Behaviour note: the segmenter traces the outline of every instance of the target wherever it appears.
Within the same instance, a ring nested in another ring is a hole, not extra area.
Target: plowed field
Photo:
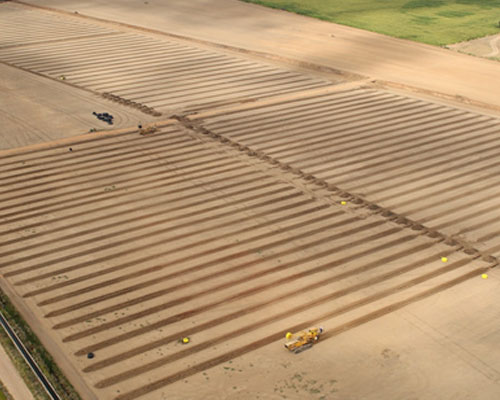
[[[446,382],[453,389],[472,393],[479,384],[489,396],[498,388],[497,349],[478,349],[468,343],[496,343],[497,325],[482,322],[473,339],[453,327],[475,319],[459,315],[465,304],[494,304],[495,279],[481,280],[482,273],[494,274],[500,252],[498,135],[500,124],[496,117],[386,90],[365,81],[347,81],[331,71],[310,71],[219,48],[116,25],[34,9],[15,3],[0,3],[0,23],[8,34],[0,37],[0,60],[14,68],[105,97],[157,117],[169,113],[148,130],[134,127],[108,132],[101,132],[0,152],[0,282],[76,386],[89,400],[282,398],[313,399],[375,399],[379,390],[389,398],[408,398],[426,391],[440,361],[456,374]],[[312,350],[297,357],[282,348],[285,332],[304,329],[312,325],[322,325],[326,332]],[[432,317],[452,322],[440,329],[409,312],[424,303]],[[357,378],[380,368],[382,378],[361,386]],[[430,354],[423,373],[413,363],[426,348]],[[414,346],[413,354],[389,349],[383,340],[399,342],[404,350]],[[482,319],[494,318],[497,308],[492,306]],[[295,370],[291,380],[278,366]],[[470,346],[459,347],[446,332]],[[384,381],[399,377],[394,389]],[[335,387],[337,375],[344,377],[339,390]]]
[[[381,215],[340,205],[327,189],[316,184],[293,185],[296,175],[271,168],[271,164],[176,124],[170,124],[147,138],[136,133],[91,137],[37,151],[24,151],[2,158],[2,235],[1,272],[21,296],[35,303],[37,312],[50,323],[62,346],[100,398],[132,399],[167,388],[172,383],[282,339],[284,332],[320,323],[328,325],[328,337],[480,274],[490,265],[442,242],[442,236],[388,220]],[[177,340],[190,335],[192,344],[182,348]],[[350,321],[339,324],[336,317],[345,314]],[[85,357],[90,351],[96,355],[91,361]]]
[[[209,114],[206,118],[195,119],[211,131],[296,169],[435,230],[442,232],[467,246],[477,247],[486,254],[500,256],[500,219],[498,215],[500,187],[500,119],[381,91],[369,90],[350,90],[284,102],[276,102],[265,107],[251,107],[235,112]]]

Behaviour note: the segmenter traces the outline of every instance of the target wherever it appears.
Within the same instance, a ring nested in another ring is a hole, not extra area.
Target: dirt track
[[[449,48],[466,53],[482,57],[489,57],[499,59],[500,53],[498,46],[500,39],[500,34],[490,36],[469,41],[455,44],[449,46]]]
[[[68,37],[61,36],[71,18],[7,3],[0,5],[33,21],[24,38],[19,25],[10,24],[8,40],[0,44],[0,58],[14,69],[24,68],[42,81],[95,95],[107,92],[134,112],[155,110],[174,115],[149,136],[134,128],[85,136],[0,152],[1,282],[30,315],[42,340],[47,336],[57,344],[57,356],[70,363],[69,378],[86,387],[95,399],[135,399],[304,398],[320,399],[447,398],[458,390],[468,396],[482,389],[482,400],[496,399],[500,372],[497,332],[495,301],[499,282],[495,264],[499,252],[496,190],[498,118],[390,91],[361,81],[346,82],[348,75],[305,70],[238,53],[87,20],[80,21]],[[318,324],[326,326],[325,340],[297,359],[283,350],[283,333]],[[45,43],[33,40],[49,21],[55,32]],[[445,382],[435,381],[435,363],[449,367]],[[192,338],[189,346],[178,343],[184,335]],[[383,380],[397,377],[397,386]],[[163,66],[158,76],[154,64]],[[420,357],[428,349],[428,360]]]
[[[19,374],[11,360],[5,351],[3,347],[0,346],[0,379],[14,399],[19,399],[34,400],[33,396]]]

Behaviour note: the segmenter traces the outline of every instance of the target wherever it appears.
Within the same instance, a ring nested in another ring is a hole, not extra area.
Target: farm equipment
[[[295,334],[288,332],[286,335],[287,342],[286,342],[285,346],[288,350],[297,354],[309,348],[318,341],[323,331],[322,327],[317,328],[309,328],[308,330],[299,332]]]
[[[111,114],[104,112],[106,113],[99,113],[93,112],[93,116],[94,114],[98,119],[108,123],[110,125],[114,124],[113,123],[113,118],[114,118]]]

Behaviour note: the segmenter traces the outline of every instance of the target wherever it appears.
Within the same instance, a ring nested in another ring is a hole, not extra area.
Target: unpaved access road
[[[449,48],[466,53],[471,54],[482,57],[488,57],[495,58],[499,59],[500,55],[500,51],[499,47],[500,43],[500,33],[495,35],[489,36],[468,41],[455,44],[448,46]]]
[[[9,392],[14,398],[14,400],[35,400],[32,394],[19,374],[19,373],[4,349],[1,345],[0,348],[0,379],[5,386]]]
[[[112,0],[79,0],[69,3],[62,0],[36,0],[29,3],[104,19],[111,20],[249,50],[340,69],[352,73],[356,73],[375,79],[393,82],[405,86],[411,86],[452,96],[459,96],[500,107],[500,63],[454,52],[446,49],[389,37],[378,34],[266,8],[233,0],[195,0],[187,2],[182,0],[160,1]]]

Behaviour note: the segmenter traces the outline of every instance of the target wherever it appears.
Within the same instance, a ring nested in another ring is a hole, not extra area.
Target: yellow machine
[[[286,342],[285,346],[290,352],[298,353],[309,348],[318,341],[323,331],[323,327],[315,328],[315,327],[307,330],[299,332],[295,334],[288,332],[286,335],[287,342]]]

